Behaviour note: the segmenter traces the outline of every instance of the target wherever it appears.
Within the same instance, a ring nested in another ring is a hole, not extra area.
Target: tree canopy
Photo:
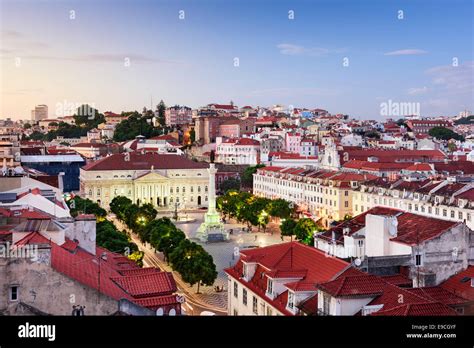
[[[443,140],[448,140],[453,139],[457,140],[464,141],[464,137],[461,135],[455,132],[450,129],[443,127],[434,127],[429,131],[429,135],[438,139]]]
[[[212,285],[217,278],[218,272],[217,274],[216,266],[211,255],[205,251],[203,247],[187,239],[183,239],[169,256],[169,259],[173,268],[179,272],[183,280],[192,286],[197,283],[197,293],[199,293],[199,287],[201,283],[208,286]]]

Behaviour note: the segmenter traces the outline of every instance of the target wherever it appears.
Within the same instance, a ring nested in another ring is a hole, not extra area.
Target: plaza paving
[[[190,212],[179,216],[187,215],[188,219],[195,219],[195,221],[188,223],[177,223],[176,226],[182,230],[186,234],[188,238],[199,244],[212,255],[218,272],[218,277],[214,285],[219,287],[224,286],[223,292],[216,292],[213,286],[205,286],[201,287],[202,294],[197,295],[201,301],[223,309],[227,309],[227,278],[224,269],[233,265],[237,260],[239,256],[238,251],[242,249],[267,246],[273,244],[282,243],[278,227],[274,224],[270,224],[267,233],[259,232],[254,227],[254,233],[243,232],[242,228],[247,226],[232,221],[225,224],[225,228],[228,232],[232,228],[233,232],[230,236],[230,240],[225,242],[211,243],[203,243],[196,239],[195,236],[198,228],[203,221],[205,212]],[[170,217],[170,214],[159,214],[158,217],[166,216]],[[273,236],[270,231],[274,231]]]

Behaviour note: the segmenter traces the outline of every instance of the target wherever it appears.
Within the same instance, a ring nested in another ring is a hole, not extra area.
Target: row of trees
[[[142,242],[150,243],[155,249],[163,253],[166,262],[171,264],[172,268],[180,274],[183,280],[192,286],[196,284],[198,293],[201,284],[212,286],[217,277],[217,270],[211,255],[205,251],[203,247],[187,239],[185,234],[173,224],[169,218],[165,217],[156,220],[156,210],[149,204],[138,206],[129,199],[119,195],[110,202],[110,210],[131,229],[136,232]]]
[[[294,220],[294,209],[291,203],[283,199],[269,199],[252,195],[251,193],[232,190],[217,198],[217,207],[226,218],[234,218],[240,222],[247,224],[248,228],[254,226],[265,230],[271,218],[279,218],[281,223],[280,226],[282,236],[295,236],[296,239],[306,244],[313,244],[313,232],[324,230],[311,219],[305,218]]]
[[[117,252],[122,254],[134,261],[140,266],[142,266],[143,253],[139,251],[138,246],[131,241],[130,237],[126,231],[119,231],[112,222],[105,219],[107,214],[107,212],[96,203],[88,199],[83,199],[78,196],[76,196],[67,202],[72,216],[75,217],[80,214],[91,214],[95,215],[97,221],[96,226],[96,241],[97,245],[113,252]]]

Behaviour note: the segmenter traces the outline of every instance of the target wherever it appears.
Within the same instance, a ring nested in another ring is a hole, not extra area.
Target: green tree
[[[189,131],[190,135],[190,141],[192,145],[196,140],[195,137],[196,137],[196,133],[194,129],[191,129],[190,133]]]
[[[164,223],[155,225],[151,230],[150,242],[156,249],[163,253],[166,261],[168,261],[170,253],[179,245],[182,240],[186,239],[184,232],[174,226],[168,218],[169,224]]]
[[[167,126],[166,125],[165,118],[166,106],[163,100],[160,100],[159,104],[157,105],[158,113],[158,118],[159,124],[163,127]]]
[[[129,237],[124,233],[118,231],[113,223],[107,220],[103,220],[105,221],[98,222],[96,226],[96,243],[100,246],[109,250],[113,252],[118,252],[122,254],[129,255],[133,252],[138,251],[138,248],[136,244],[130,242]]]
[[[29,139],[37,141],[42,141],[46,140],[46,134],[43,133],[38,131],[35,131],[30,134]]]
[[[217,271],[212,256],[203,249],[203,247],[187,239],[183,239],[168,257],[172,265],[173,269],[179,272],[183,280],[192,286],[197,283],[197,293],[199,293],[200,285],[202,284],[211,286],[217,278]]]
[[[97,127],[100,123],[106,123],[105,116],[96,109],[92,107],[87,104],[84,104],[77,108],[77,109],[73,117],[74,117],[75,125],[78,127],[84,128],[87,131]]]
[[[293,237],[291,236],[295,235],[295,230],[297,223],[294,219],[288,218],[283,221],[282,220],[280,227],[282,237],[283,236],[288,236]]]
[[[429,135],[438,139],[443,140],[448,140],[452,139],[457,140],[464,141],[464,137],[461,135],[447,128],[443,127],[434,127],[429,131]]]
[[[286,219],[290,217],[293,211],[293,210],[290,205],[290,202],[280,198],[274,200],[272,200],[269,205],[269,212],[271,216]]]
[[[238,179],[234,178],[228,178],[228,179],[223,181],[220,185],[220,190],[225,193],[228,191],[233,190],[237,191],[240,190],[240,182]]]
[[[152,117],[148,116],[141,116],[138,112],[134,112],[127,119],[120,122],[116,127],[114,133],[114,141],[124,141],[128,140],[135,139],[136,136],[141,135],[145,136],[147,138],[162,134],[161,130],[154,128],[152,124]]]
[[[308,218],[303,218],[299,220],[298,221],[294,229],[294,233],[295,235],[297,240],[303,243],[308,245],[312,245],[313,243],[313,233],[320,230],[316,224],[312,219]]]
[[[25,129],[30,129],[32,127],[30,123],[25,123],[23,126],[24,129],[27,130]]]
[[[117,196],[110,202],[109,207],[112,213],[113,213],[121,220],[125,220],[125,212],[133,203],[130,199],[124,196]]]
[[[241,182],[243,186],[248,187],[253,187],[253,174],[255,174],[256,173],[258,168],[261,168],[265,166],[263,164],[259,164],[255,166],[250,166],[245,169],[244,172],[241,177]]]
[[[81,213],[84,214],[91,214],[95,215],[98,221],[104,220],[107,214],[106,210],[102,208],[95,202],[89,199],[84,199],[78,196],[73,197],[75,198],[70,199],[67,203],[70,210],[71,216],[75,217]]]

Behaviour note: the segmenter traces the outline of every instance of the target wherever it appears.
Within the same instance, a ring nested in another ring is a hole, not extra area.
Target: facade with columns
[[[195,209],[201,207],[207,207],[208,203],[209,182],[208,163],[201,163],[192,161],[181,155],[162,154],[150,153],[146,154],[136,153],[126,153],[113,155],[91,163],[81,168],[80,179],[82,196],[98,203],[104,208],[108,208],[111,201],[118,196],[126,196],[138,205],[150,203],[158,209],[173,210],[177,202],[180,209]]]

